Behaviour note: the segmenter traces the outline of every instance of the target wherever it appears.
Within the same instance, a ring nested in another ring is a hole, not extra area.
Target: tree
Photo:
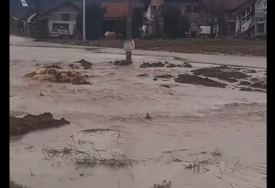
[[[161,15],[163,19],[163,31],[166,36],[173,38],[178,37],[179,32],[178,27],[180,19],[180,10],[176,7],[168,5],[166,6],[164,6],[161,12]]]
[[[203,0],[203,2],[210,15],[210,37],[212,38],[214,37],[213,30],[214,27],[218,20],[223,20],[223,19],[220,18],[225,18],[226,10],[227,2],[229,1],[225,0]],[[227,23],[223,23],[225,24]],[[222,25],[221,23],[220,25]],[[225,21],[225,19],[224,20]]]
[[[91,4],[87,6],[86,7],[86,20],[85,18],[86,24],[86,38],[90,40],[98,39],[99,38],[103,36],[103,19],[105,12],[106,14],[106,9],[102,7],[98,4]],[[76,26],[78,30],[79,31],[83,32],[83,10],[82,10],[78,13],[77,18]]]

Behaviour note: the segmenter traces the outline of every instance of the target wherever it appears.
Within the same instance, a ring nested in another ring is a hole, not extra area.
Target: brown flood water
[[[134,56],[135,64],[129,67],[117,68],[106,63],[111,60],[125,58],[121,55],[112,55],[92,53],[81,49],[72,49],[11,46],[10,79],[10,110],[19,114],[29,113],[34,114],[50,112],[57,118],[63,117],[72,123],[60,128],[34,132],[10,141],[10,177],[18,182],[33,188],[44,188],[53,187],[64,188],[87,187],[118,188],[150,188],[156,183],[160,183],[165,179],[172,182],[172,188],[188,187],[193,188],[228,188],[232,187],[247,188],[266,188],[266,93],[245,92],[229,89],[210,88],[184,84],[177,84],[172,81],[153,81],[153,77],[143,78],[135,77],[140,74],[146,73],[153,75],[168,73],[173,75],[192,70],[183,68],[179,69],[156,68],[144,69],[138,67],[144,60],[156,61],[159,57],[150,57]],[[50,147],[61,146],[69,142],[71,134],[77,139],[93,141],[97,149],[104,149],[124,152],[126,157],[139,160],[138,164],[131,167],[116,169],[105,167],[82,168],[76,169],[69,159],[57,158],[46,160],[42,152],[42,147]],[[35,65],[56,62],[70,63],[82,59],[86,59],[94,64],[90,70],[82,70],[89,75],[94,75],[89,80],[93,85],[80,86],[33,81],[23,78],[24,75],[36,69]],[[195,160],[209,159],[210,155],[217,147],[224,153],[217,164],[208,166],[209,172],[201,173],[186,169],[183,165],[193,164]],[[79,131],[92,128],[107,128],[119,130],[121,135],[117,143],[118,132],[84,134]],[[40,86],[44,89],[46,97],[39,97]],[[234,171],[228,167],[234,165],[236,160],[240,160]],[[172,157],[180,158],[183,162],[171,162]],[[162,83],[176,86],[169,88],[160,87]],[[147,112],[151,115],[151,120],[144,119]],[[221,177],[221,172],[227,169]],[[30,168],[34,175],[31,177]],[[199,66],[208,66],[198,64],[195,68]],[[209,154],[201,153],[205,151]]]

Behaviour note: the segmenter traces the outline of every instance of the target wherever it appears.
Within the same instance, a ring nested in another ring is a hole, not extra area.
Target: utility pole
[[[86,2],[87,1],[83,0],[83,23],[82,21],[83,29],[83,35],[82,38],[83,36],[83,41],[87,40],[86,39]]]
[[[134,45],[132,43],[132,0],[128,0],[128,7],[127,22],[127,39],[126,44],[127,42],[128,48],[131,50],[126,51],[126,60],[128,61],[132,61],[131,54],[132,47],[130,46]]]

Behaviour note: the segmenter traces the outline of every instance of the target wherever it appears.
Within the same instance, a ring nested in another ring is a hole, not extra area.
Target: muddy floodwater
[[[145,56],[137,55],[133,56],[134,65],[122,67],[115,66],[108,62],[123,59],[125,55],[100,53],[84,49],[64,48],[52,46],[36,46],[27,39],[11,37],[10,56],[10,106],[11,116],[21,117],[27,114],[41,114],[49,111],[56,119],[64,118],[71,123],[61,127],[37,131],[10,138],[10,175],[13,180],[32,188],[73,188],[77,187],[86,188],[150,188],[164,180],[171,181],[171,188],[180,188],[184,187],[195,188],[266,188],[266,92],[241,91],[234,84],[220,81],[227,84],[225,88],[210,87],[175,82],[174,78],[178,75],[188,73],[195,69],[209,67],[213,65],[192,62],[193,68],[179,67],[170,68],[162,67],[139,68],[144,61],[149,62],[169,61],[169,63],[183,63],[179,60],[154,56]],[[92,143],[97,152],[103,152],[102,157],[111,157],[113,153],[121,153],[128,159],[138,161],[134,164],[124,167],[113,167],[98,164],[92,167],[79,167],[73,163],[72,158],[59,156],[50,157],[41,151],[48,147],[54,148],[64,146],[72,139]],[[68,83],[56,83],[26,78],[25,75],[53,63],[60,63],[64,70],[69,69],[69,64],[84,59],[92,63],[91,68],[85,70],[81,67],[77,70],[86,75],[91,85],[75,85]],[[255,72],[249,74],[249,79],[254,78],[266,81],[265,65],[259,65]],[[82,131],[88,129],[106,129],[110,131]],[[164,74],[172,75],[167,79],[158,77]],[[201,165],[199,169],[191,168],[197,164]],[[246,66],[249,70],[249,59]],[[224,57],[227,62],[230,57]],[[41,88],[44,95],[40,95]]]

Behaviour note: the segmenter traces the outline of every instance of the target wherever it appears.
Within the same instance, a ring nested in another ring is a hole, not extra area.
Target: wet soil
[[[182,83],[197,85],[201,85],[209,87],[213,87],[224,88],[227,86],[226,84],[215,81],[208,78],[203,78],[195,75],[181,74],[180,76],[179,74],[177,78],[175,78],[175,82]]]
[[[117,60],[113,62],[111,60],[109,63],[114,65],[117,66],[128,66],[132,64],[133,62],[132,61],[124,60]]]
[[[11,116],[10,117],[10,136],[21,135],[25,134],[29,132],[42,129],[46,129],[54,127],[59,127],[68,124],[70,124],[71,123],[63,118],[62,118],[59,120],[54,119],[52,114],[50,113],[46,113],[38,115],[33,115],[29,114],[23,117],[24,118],[19,118]]]
[[[74,63],[78,63],[85,69],[90,69],[92,65],[93,64],[83,59],[80,60]]]
[[[25,77],[28,77],[39,80],[43,80],[50,81],[56,83],[71,83],[75,85],[91,85],[91,83],[86,80],[87,77],[79,72],[75,71],[76,70],[61,71],[54,69],[50,68],[47,68],[43,69],[37,69],[36,71],[26,74]]]
[[[190,72],[193,72],[193,74],[198,75],[209,77],[216,78],[227,81],[232,83],[238,81],[238,79],[242,79],[250,77],[250,75],[244,73],[239,71],[237,71],[233,69],[226,66],[221,66],[219,67],[215,67],[205,68],[193,70]]]

